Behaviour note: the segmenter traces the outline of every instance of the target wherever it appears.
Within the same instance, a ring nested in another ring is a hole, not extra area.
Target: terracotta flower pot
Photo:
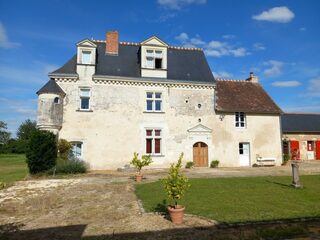
[[[135,175],[135,181],[137,182],[141,182],[143,177],[143,175],[142,174],[139,174]]]
[[[185,207],[181,206],[182,205],[177,205],[176,209],[174,206],[168,206],[168,209],[171,220],[174,224],[182,224],[183,222],[184,213]]]

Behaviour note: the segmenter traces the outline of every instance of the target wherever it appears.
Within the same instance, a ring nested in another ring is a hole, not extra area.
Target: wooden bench
[[[274,158],[266,157],[262,158],[264,157],[258,157],[257,160],[259,166],[275,166],[275,163],[276,159]]]

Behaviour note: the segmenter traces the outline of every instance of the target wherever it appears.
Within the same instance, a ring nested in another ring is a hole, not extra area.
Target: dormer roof
[[[156,36],[154,35],[147,39],[142,42],[141,41],[141,45],[146,45],[159,46],[168,47],[169,45]]]
[[[88,39],[83,39],[85,40],[82,40],[75,45],[80,46],[92,47],[96,48],[97,46],[96,44]]]

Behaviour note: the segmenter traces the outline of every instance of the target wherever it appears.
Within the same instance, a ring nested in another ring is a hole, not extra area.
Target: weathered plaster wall
[[[63,98],[60,96],[56,94],[44,93],[46,94],[41,94],[38,98],[37,122],[37,124],[40,129],[44,129],[52,131],[56,134],[61,127],[62,127],[63,117]],[[57,96],[59,99],[59,103],[54,103],[54,100]]]
[[[151,167],[164,167],[176,160],[181,152],[185,153],[185,161],[192,161],[193,155],[192,145],[198,141],[204,142],[208,145],[209,157],[209,162],[214,159],[220,160],[220,166],[239,166],[239,142],[250,142],[250,149],[251,165],[255,162],[257,153],[263,157],[276,157],[278,166],[281,162],[281,146],[279,116],[247,115],[248,128],[240,130],[234,127],[234,114],[224,114],[224,118],[220,121],[220,114],[216,114],[214,110],[214,89],[192,89],[175,87],[155,86],[140,86],[113,84],[95,84],[90,81],[83,80],[76,82],[57,82],[66,93],[64,104],[63,126],[59,134],[59,138],[64,138],[70,141],[83,141],[83,158],[90,163],[93,169],[117,168],[127,164],[131,159],[135,151],[141,153],[145,153],[145,128],[162,128],[162,155],[153,157],[154,162]],[[145,112],[145,101],[146,91],[162,91],[163,113],[151,113]],[[79,87],[91,86],[91,100],[92,111],[88,112],[79,111]],[[196,127],[199,123],[211,129],[211,132],[187,132],[191,128]]]

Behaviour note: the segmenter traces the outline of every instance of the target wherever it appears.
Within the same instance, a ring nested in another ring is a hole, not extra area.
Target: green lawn
[[[186,206],[186,212],[191,214],[203,216],[222,222],[238,222],[296,218],[301,217],[320,217],[320,174],[313,176],[302,176],[301,179],[304,189],[295,189],[290,186],[291,181],[291,177],[250,177],[190,179],[191,186],[181,203]],[[136,185],[136,194],[142,201],[146,211],[160,211],[164,209],[164,205],[171,203],[166,197],[161,182],[156,182]]]
[[[0,154],[0,181],[3,181],[8,184],[12,183],[15,181],[22,179],[27,175],[28,171],[27,169],[26,158],[24,154]]]

